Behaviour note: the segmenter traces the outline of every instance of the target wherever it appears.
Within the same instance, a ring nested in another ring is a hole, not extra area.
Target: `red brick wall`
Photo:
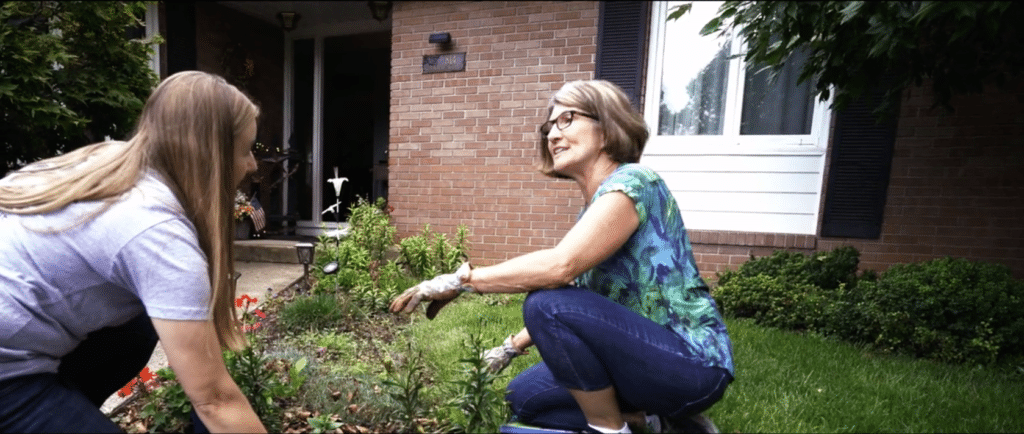
[[[433,230],[453,235],[461,223],[470,229],[471,256],[476,264],[490,264],[535,250],[554,246],[571,226],[584,200],[575,183],[545,177],[536,171],[538,129],[551,94],[567,81],[593,78],[596,44],[598,4],[594,2],[394,2],[389,165],[389,199],[400,237],[414,234],[430,223]],[[422,56],[447,52],[466,52],[466,69],[462,72],[422,74]],[[451,51],[442,51],[427,41],[430,33],[449,32],[454,42]]]
[[[1019,277],[1024,277],[1024,85],[1017,85],[1008,89],[988,88],[985,93],[955,97],[952,102],[955,111],[949,114],[940,108],[931,110],[932,98],[928,86],[907,90],[902,103],[881,238],[873,241],[820,239],[818,249],[828,249],[845,244],[853,245],[861,251],[862,268],[881,270],[895,263],[917,262],[948,256],[1005,264]]]

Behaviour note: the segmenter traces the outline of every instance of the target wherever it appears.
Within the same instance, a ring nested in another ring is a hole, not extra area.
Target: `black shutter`
[[[640,105],[643,79],[644,58],[646,54],[646,44],[650,11],[650,1],[600,1],[595,78],[607,80],[621,87],[626,93],[636,108],[641,109]]]
[[[196,10],[194,2],[176,2],[165,2],[166,21],[167,27],[166,36],[167,62],[167,76],[182,71],[197,69],[196,52],[196,23],[195,14]]]
[[[893,103],[895,108],[880,121],[874,110],[883,103],[884,90],[880,87],[849,103],[847,108],[837,114],[834,139],[832,146],[822,221],[821,236],[869,239],[877,239],[880,235],[890,174],[899,102],[897,98]]]

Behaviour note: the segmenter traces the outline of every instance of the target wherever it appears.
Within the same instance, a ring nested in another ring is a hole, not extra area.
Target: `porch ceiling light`
[[[289,12],[281,11],[283,12],[278,12],[277,17],[281,23],[281,27],[286,31],[292,31],[296,26],[297,22],[300,18],[299,14],[295,12]]]
[[[392,1],[368,1],[367,3],[369,8],[371,12],[372,17],[376,20],[382,22],[386,20],[389,16],[392,9],[393,3]]]

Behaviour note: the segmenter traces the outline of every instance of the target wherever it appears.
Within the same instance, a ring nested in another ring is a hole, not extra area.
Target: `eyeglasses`
[[[539,131],[545,136],[550,132],[552,125],[556,125],[559,130],[563,130],[571,125],[576,115],[587,117],[596,121],[600,120],[598,116],[584,113],[573,110],[567,110],[569,111],[562,112],[556,119],[547,121],[542,124]]]

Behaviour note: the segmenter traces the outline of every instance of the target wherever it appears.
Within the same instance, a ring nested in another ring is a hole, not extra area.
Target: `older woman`
[[[257,167],[250,150],[255,140],[258,107],[240,91],[218,76],[191,70],[170,76],[153,92],[142,111],[134,136],[126,142],[110,141],[89,146],[30,165],[0,180],[0,325],[0,432],[111,432],[119,429],[98,410],[104,400],[134,377],[146,364],[159,337],[169,362],[200,419],[210,429],[221,432],[266,432],[256,414],[225,368],[221,347],[240,348],[245,343],[235,318],[232,247],[234,193],[242,178]]]
[[[393,301],[390,310],[410,312],[422,300],[432,300],[428,315],[462,292],[530,292],[523,306],[525,330],[506,340],[504,345],[487,353],[498,370],[531,345],[536,345],[543,361],[518,375],[509,385],[507,397],[518,420],[545,427],[598,432],[631,432],[626,420],[649,429],[714,429],[708,420],[698,415],[721,398],[734,373],[730,340],[720,313],[697,269],[678,206],[662,179],[654,171],[637,164],[648,136],[646,125],[619,88],[604,80],[568,82],[550,100],[547,121],[542,124],[539,147],[542,173],[553,177],[573,179],[579,186],[587,204],[573,227],[554,248],[533,252],[495,265],[472,269],[466,264],[453,274],[439,276],[407,290]]]

